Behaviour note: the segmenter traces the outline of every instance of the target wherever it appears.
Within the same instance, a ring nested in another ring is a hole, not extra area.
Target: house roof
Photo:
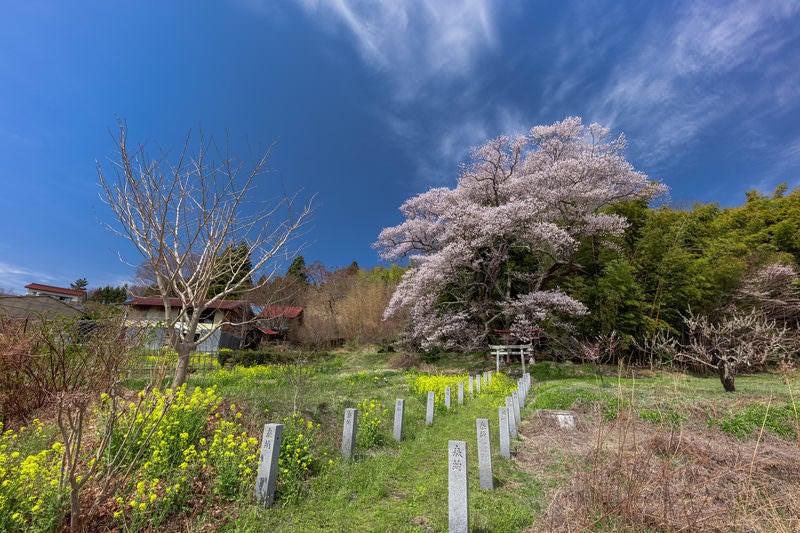
[[[0,296],[0,314],[13,318],[22,318],[43,316],[49,318],[57,316],[76,317],[80,316],[82,313],[79,309],[54,297],[45,295],[39,296]]]
[[[293,319],[298,317],[303,311],[302,307],[290,306],[280,306],[274,305],[265,307],[258,313],[258,318],[265,318],[269,319],[280,318]]]
[[[35,283],[31,283],[25,286],[26,289],[41,291],[45,291],[60,294],[79,297],[87,296],[87,292],[85,290],[81,290],[52,286],[41,284]]]
[[[124,305],[143,307],[164,307],[164,300],[159,296],[154,297],[136,297],[121,303]],[[219,300],[208,304],[207,303],[206,308],[213,309],[234,309],[243,307],[249,304],[243,300]],[[178,298],[169,298],[168,301],[170,306],[174,308],[182,307],[182,301]]]

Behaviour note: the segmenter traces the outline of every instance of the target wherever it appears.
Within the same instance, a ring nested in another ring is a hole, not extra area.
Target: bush
[[[135,471],[133,487],[121,487],[116,500],[117,510],[114,516],[123,523],[125,530],[134,531],[157,527],[173,514],[181,512],[194,492],[210,489],[211,494],[223,500],[235,500],[246,495],[252,490],[257,462],[258,440],[249,436],[239,422],[242,416],[233,403],[226,410],[221,407],[222,399],[214,387],[204,389],[197,387],[189,394],[185,394],[185,384],[175,391],[159,392],[141,396],[139,404],[131,403],[127,405],[118,425],[120,433],[116,438],[122,446],[129,446],[130,461],[141,451],[141,456],[134,462],[141,466]],[[130,427],[135,438],[124,438]]]
[[[283,419],[284,427],[279,458],[279,470],[277,492],[278,497],[281,501],[296,503],[304,493],[306,480],[318,473],[323,466],[324,452],[321,459],[316,449],[316,437],[320,427],[311,421],[307,421],[297,413]]]
[[[369,449],[377,447],[385,443],[387,439],[384,429],[385,425],[384,420],[388,415],[388,410],[380,403],[373,399],[364,399],[357,407],[359,415],[357,437],[357,445],[363,449]]]
[[[60,524],[62,517],[61,501],[62,496],[58,480],[60,472],[61,455],[65,446],[58,442],[36,453],[30,448],[40,448],[41,444],[47,440],[43,426],[38,420],[34,420],[31,426],[22,428],[17,432],[9,429],[0,435],[0,531],[55,531]],[[0,422],[0,432],[4,428]]]

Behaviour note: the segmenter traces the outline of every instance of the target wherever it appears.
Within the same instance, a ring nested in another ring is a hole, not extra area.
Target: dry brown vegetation
[[[753,532],[800,531],[800,446],[762,432],[750,439],[739,440],[715,428],[707,428],[704,422],[692,420],[678,428],[642,421],[631,411],[623,412],[614,422],[603,421],[601,412],[577,412],[576,430],[561,431],[546,417],[540,416],[523,423],[524,444],[517,460],[533,474],[551,480],[547,500],[549,504],[530,531],[734,531]]]

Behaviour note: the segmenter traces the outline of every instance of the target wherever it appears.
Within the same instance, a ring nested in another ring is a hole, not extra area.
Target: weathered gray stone
[[[478,456],[479,470],[480,488],[486,490],[493,490],[493,478],[491,456],[491,446],[490,439],[489,420],[484,418],[478,418],[476,422]]]
[[[505,399],[506,407],[508,410],[509,429],[509,433],[511,437],[517,437],[517,428],[516,421],[514,413],[514,407],[513,400],[511,396],[506,396]]]
[[[510,458],[510,444],[509,411],[507,407],[499,407],[499,433],[500,451],[501,457],[508,459]]]
[[[551,410],[541,409],[535,413],[541,422],[550,426],[554,426],[562,430],[575,430],[578,424],[577,416],[573,413],[568,411]]]
[[[519,400],[519,394],[516,390],[511,392],[512,398],[514,414],[516,424],[518,428],[521,423],[521,412]]]
[[[449,386],[445,387],[444,396],[444,402],[445,408],[449,410],[451,406],[451,388],[452,387]]]
[[[404,399],[400,399],[396,399],[394,419],[393,436],[396,441],[401,441],[402,439],[403,426],[404,410]]]
[[[481,379],[480,375],[476,375],[475,378],[475,384],[478,395],[479,394],[481,393]]]
[[[571,412],[564,412],[562,413],[555,413],[554,415],[556,422],[561,429],[574,430],[576,427],[574,416]]]
[[[426,425],[429,425],[433,423],[434,411],[435,394],[433,391],[429,391],[427,396],[426,417]]]
[[[459,382],[458,384],[457,399],[459,405],[463,405],[464,401],[464,384],[463,382]]]
[[[467,443],[463,441],[456,441],[450,440],[448,444],[448,486],[449,520],[449,533],[469,533],[469,504],[467,474]]]
[[[468,391],[470,395],[472,395],[474,391],[473,386],[473,376],[470,375],[468,379]]]
[[[353,408],[346,408],[345,411],[342,444],[342,455],[345,460],[350,460],[353,458],[355,446],[357,430],[357,409]]]
[[[276,484],[276,478],[278,470],[278,462],[282,437],[283,424],[265,424],[263,432],[260,453],[255,490],[255,498],[258,504],[264,507],[269,507],[273,504]]]

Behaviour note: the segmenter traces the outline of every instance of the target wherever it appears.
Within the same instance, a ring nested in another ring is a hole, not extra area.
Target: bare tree
[[[177,387],[187,380],[190,353],[223,325],[242,325],[229,322],[219,323],[197,335],[200,317],[208,306],[239,292],[245,282],[255,278],[265,284],[283,263],[297,254],[289,246],[312,211],[310,201],[296,208],[294,197],[281,196],[276,200],[264,203],[254,201],[252,196],[259,177],[268,172],[266,165],[274,145],[259,153],[247,164],[233,156],[227,139],[224,147],[220,147],[212,140],[206,141],[200,132],[197,143],[193,143],[190,131],[180,152],[173,156],[163,151],[151,158],[143,144],[129,150],[127,125],[120,120],[118,134],[114,140],[119,153],[109,178],[99,164],[98,169],[102,198],[111,208],[120,224],[111,230],[130,241],[153,273],[158,292],[164,303],[164,322],[169,340],[178,355],[172,386]],[[245,242],[251,251],[250,257],[222,253],[228,248]],[[228,283],[210,290],[221,269],[230,275]],[[181,306],[173,309],[169,297],[177,297]]]

